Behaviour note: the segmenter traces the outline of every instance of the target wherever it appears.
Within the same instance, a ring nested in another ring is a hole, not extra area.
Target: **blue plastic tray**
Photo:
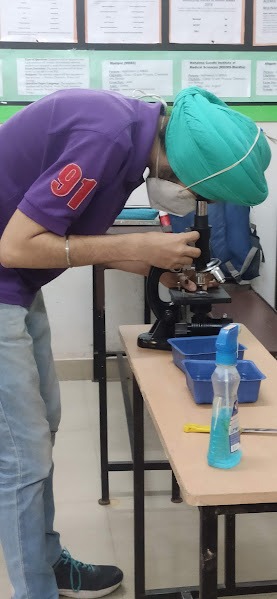
[[[216,356],[216,350],[215,345],[217,337],[217,335],[213,336],[183,337],[167,339],[172,347],[173,359],[176,366],[182,369],[181,363],[184,359],[199,360],[215,360]],[[238,359],[242,360],[244,356],[244,350],[247,349],[243,344],[239,344],[238,349]]]
[[[197,404],[211,404],[213,399],[213,390],[211,378],[213,372],[216,366],[214,361],[208,360],[182,360],[181,367],[186,376],[188,388],[192,394],[194,399]],[[238,399],[239,403],[253,403],[257,401],[260,387],[261,380],[266,379],[265,375],[261,372],[253,362],[248,360],[242,360],[237,362],[237,368],[241,378],[238,390]]]

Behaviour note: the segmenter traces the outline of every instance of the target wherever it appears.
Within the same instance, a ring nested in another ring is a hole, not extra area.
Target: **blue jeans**
[[[41,292],[39,292],[29,310],[20,306],[0,304],[0,537],[11,582],[14,589],[14,599],[58,599],[58,591],[52,566],[59,558],[62,550],[58,533],[53,530],[54,512],[54,505],[52,483],[53,472],[52,451],[55,436],[60,420],[60,405],[59,386],[55,372],[52,355],[49,325]]]

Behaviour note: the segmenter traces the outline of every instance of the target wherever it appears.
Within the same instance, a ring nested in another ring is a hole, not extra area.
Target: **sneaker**
[[[54,566],[54,570],[56,578],[59,594],[65,597],[70,597],[76,599],[97,599],[106,595],[112,592],[119,587],[123,578],[123,574],[121,570],[114,566],[100,566],[85,564],[72,558],[68,551],[64,549],[59,559]]]

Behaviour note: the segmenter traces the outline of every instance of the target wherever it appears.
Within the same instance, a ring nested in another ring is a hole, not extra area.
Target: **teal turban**
[[[200,88],[194,87],[189,87],[178,94],[175,100],[166,130],[165,144],[167,159],[173,171],[180,181],[198,194],[207,199],[249,206],[258,204],[264,201],[269,193],[264,173],[269,164],[271,157],[271,153],[267,140],[261,130],[257,142],[246,158],[233,168],[195,185],[193,184],[232,165],[245,156],[253,144],[258,133],[257,125],[249,118],[231,109],[222,101],[211,93]]]

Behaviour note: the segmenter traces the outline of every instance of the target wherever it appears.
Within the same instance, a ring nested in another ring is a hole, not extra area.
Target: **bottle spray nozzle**
[[[235,323],[232,323],[221,329],[218,335],[216,342],[216,364],[234,365],[237,363],[238,349],[238,335],[240,328],[239,324]]]

